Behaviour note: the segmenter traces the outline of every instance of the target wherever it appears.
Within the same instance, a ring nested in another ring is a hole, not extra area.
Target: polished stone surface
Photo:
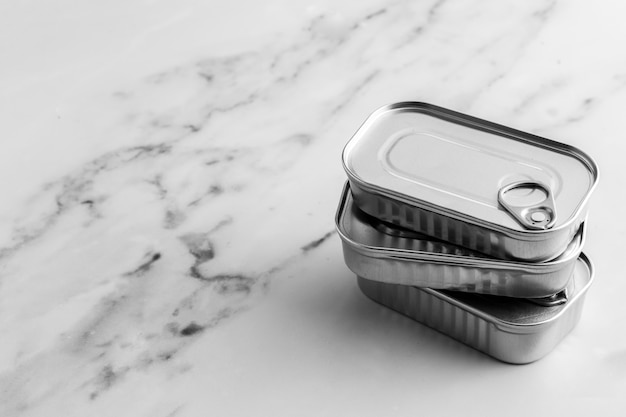
[[[334,2],[326,0],[235,0],[228,2],[137,0],[98,2],[53,0],[44,2],[7,2],[0,6],[0,179],[0,414],[4,416],[126,416],[273,415],[290,416],[351,415],[525,415],[539,411],[618,415],[625,405],[626,361],[624,254],[624,205],[626,106],[625,3],[618,1],[388,1]],[[334,214],[345,178],[340,159],[342,147],[371,111],[385,104],[405,100],[426,101],[580,147],[597,159],[603,177],[591,201],[588,238],[584,251],[595,261],[596,275],[579,325],[549,356],[529,366],[511,366],[496,361],[365,299],[343,261],[340,241],[334,230]]]

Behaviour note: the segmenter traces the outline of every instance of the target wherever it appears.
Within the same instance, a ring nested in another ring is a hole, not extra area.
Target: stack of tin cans
[[[342,241],[346,264],[357,275],[359,287],[370,298],[500,360],[512,363],[530,363],[549,353],[577,323],[582,311],[584,296],[591,283],[593,274],[591,262],[582,252],[588,199],[598,180],[598,169],[591,157],[574,147],[424,103],[404,102],[381,108],[369,117],[345,147],[342,162],[349,179],[343,191],[336,217],[336,226]]]

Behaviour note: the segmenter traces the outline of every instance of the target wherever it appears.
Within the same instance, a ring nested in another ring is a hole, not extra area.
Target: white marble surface
[[[0,416],[174,416],[467,415],[564,414],[623,415],[626,374],[624,251],[624,216],[626,73],[624,2],[475,0],[333,2],[328,0],[235,0],[228,2],[137,0],[96,1],[54,0],[43,2],[4,2],[0,7],[0,249]],[[404,100],[427,101],[578,146],[596,158],[603,176],[593,197],[586,251],[596,264],[596,279],[578,327],[547,358],[527,366],[507,366],[374,304],[361,295],[351,272],[345,266],[332,219],[345,177],[339,157],[343,145],[371,111],[384,104]]]

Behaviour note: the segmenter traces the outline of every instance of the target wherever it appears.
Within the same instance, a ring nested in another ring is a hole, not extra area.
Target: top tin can
[[[598,167],[591,157],[577,148],[429,104],[416,102],[403,102],[382,107],[369,117],[343,149],[343,162],[357,206],[370,215],[433,237],[485,253],[496,258],[536,262],[552,259],[562,253],[574,237],[587,214],[587,201],[598,180]]]

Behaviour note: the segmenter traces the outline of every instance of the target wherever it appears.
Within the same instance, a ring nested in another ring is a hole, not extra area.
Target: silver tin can
[[[343,152],[343,165],[349,179],[356,204],[370,215],[415,231],[498,258],[538,262],[555,258],[565,250],[586,218],[588,199],[598,180],[598,167],[591,157],[574,147],[424,103],[406,102],[383,107],[371,115],[348,143]]]
[[[573,276],[567,288],[569,295],[568,301],[564,304],[552,307],[542,307],[525,300],[437,290],[384,283],[358,277],[359,286],[365,295],[377,302],[416,320],[461,342],[504,362],[522,364],[533,362],[543,357],[555,348],[558,344],[576,325],[582,312],[584,298],[593,278],[592,262],[582,253],[576,264]]]
[[[482,254],[403,229],[387,225],[361,211],[354,204],[349,185],[345,185],[336,215],[336,228],[342,241],[344,257],[347,266],[357,275],[367,279],[387,283],[523,298],[537,298],[548,297],[563,290],[568,284],[584,242],[584,223],[563,254],[553,260],[541,263],[510,261],[489,258]]]

